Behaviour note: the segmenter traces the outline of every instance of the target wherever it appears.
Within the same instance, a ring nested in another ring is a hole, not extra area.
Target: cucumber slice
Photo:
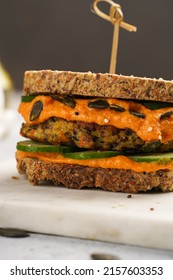
[[[27,141],[22,141],[18,142],[16,148],[21,151],[29,152],[62,153],[64,157],[74,159],[80,160],[87,159],[93,159],[106,158],[115,157],[119,155],[123,155],[126,156],[136,162],[155,162],[158,164],[165,164],[170,162],[173,161],[173,152],[167,153],[145,154],[128,155],[124,154],[114,151],[92,151],[94,150],[86,151],[80,151],[76,152],[74,148],[75,147],[68,146],[54,145],[44,144],[37,142],[36,142],[29,140],[25,140]]]
[[[64,156],[65,157],[75,159],[83,160],[84,159],[89,159],[106,158],[113,157],[118,155],[121,154],[115,151],[95,151],[91,150],[93,151],[86,151],[78,152],[66,153],[65,151]]]
[[[17,150],[29,152],[40,152],[57,153],[71,152],[75,149],[74,148],[69,146],[53,145],[45,144],[28,140],[26,141],[22,141],[18,142],[16,147],[17,149]]]
[[[159,164],[165,164],[173,160],[173,153],[157,153],[155,154],[147,154],[143,155],[145,154],[139,155],[140,154],[136,155],[128,155],[129,158],[137,162],[157,162]]]
[[[30,102],[36,97],[38,96],[36,95],[31,95],[29,96],[21,96],[21,102]]]
[[[81,160],[86,159],[92,159],[105,158],[114,157],[119,155],[123,155],[131,159],[136,162],[148,162],[148,163],[152,162],[156,162],[159,164],[165,164],[173,160],[173,153],[167,153],[149,154],[144,154],[138,155],[140,154],[134,155],[124,154],[114,151],[83,151],[81,152],[77,152],[63,153],[64,157]]]

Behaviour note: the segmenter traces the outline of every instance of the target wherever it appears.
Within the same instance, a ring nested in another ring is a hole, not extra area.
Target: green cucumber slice
[[[71,152],[75,149],[74,148],[69,146],[53,145],[45,144],[28,140],[24,141],[22,141],[18,142],[16,147],[17,149],[17,150],[29,152],[40,152],[57,153]]]
[[[81,152],[77,152],[63,153],[64,157],[81,160],[84,159],[92,159],[105,158],[114,157],[119,155],[123,155],[131,159],[136,162],[148,162],[148,163],[152,162],[156,162],[159,164],[165,164],[173,160],[173,153],[167,153],[149,154],[144,154],[130,155],[124,154],[114,151],[83,151]]]
[[[37,95],[31,95],[29,96],[21,96],[21,102],[31,102],[35,97],[36,99]]]
[[[128,159],[129,158],[137,162],[157,162],[159,164],[165,164],[173,160],[173,153],[169,152],[171,153],[162,153],[150,154],[132,155],[128,155]]]
[[[155,162],[158,164],[166,164],[172,161],[173,161],[173,152],[167,153],[145,154],[128,155],[124,154],[114,151],[92,151],[94,150],[86,151],[75,151],[74,147],[69,146],[53,145],[45,144],[29,140],[25,140],[27,141],[22,141],[18,142],[16,146],[17,150],[28,152],[57,153],[62,153],[64,157],[74,159],[80,160],[89,159],[93,159],[106,158],[115,157],[119,155],[123,155],[131,159],[136,162],[149,162],[147,163]]]
[[[121,154],[115,151],[95,151],[91,150],[93,151],[86,151],[78,152],[66,153],[65,151],[64,156],[65,157],[75,159],[83,160],[84,159],[89,159],[106,158],[113,157],[118,155]]]

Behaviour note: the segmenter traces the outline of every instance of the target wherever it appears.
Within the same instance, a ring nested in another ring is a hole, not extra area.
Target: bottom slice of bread
[[[28,179],[31,184],[36,185],[44,181],[50,181],[57,185],[63,184],[65,187],[75,189],[80,189],[84,187],[92,188],[94,187],[115,192],[119,191],[128,193],[132,193],[145,192],[154,189],[154,190],[169,191],[173,191],[173,171],[167,170],[161,170],[154,172],[142,172],[138,173],[131,170],[115,169],[94,168],[77,165],[65,164],[46,162],[33,158],[25,158],[21,159],[17,159],[17,168],[20,174],[26,174]]]

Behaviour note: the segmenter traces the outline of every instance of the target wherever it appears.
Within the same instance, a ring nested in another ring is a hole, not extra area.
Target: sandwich
[[[119,191],[129,193],[145,192],[151,190],[159,190],[164,192],[173,190],[173,81],[168,81],[161,79],[154,79],[103,73],[41,70],[37,71],[25,71],[23,93],[18,110],[24,120],[20,133],[26,139],[17,143],[16,159],[18,172],[26,175],[31,184],[36,185],[49,180],[56,185],[63,185],[68,188],[78,189],[85,188],[97,188],[115,192]]]

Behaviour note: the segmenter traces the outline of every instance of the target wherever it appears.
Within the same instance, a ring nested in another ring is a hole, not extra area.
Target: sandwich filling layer
[[[68,145],[74,144],[80,148],[98,150],[134,151],[139,153],[145,147],[149,144],[154,143],[153,151],[158,150],[162,152],[166,151],[173,150],[173,108],[172,104],[168,104],[154,108],[150,108],[144,104],[130,100],[90,98],[78,98],[64,97],[56,95],[39,95],[37,96],[31,96],[23,97],[19,108],[19,112],[23,117],[25,121],[21,130],[21,134],[26,137],[43,143],[60,144],[64,143]],[[138,162],[125,155],[119,155],[107,158],[76,159],[65,157],[62,153],[30,152],[17,150],[16,157],[19,160],[26,158],[35,158],[47,162],[62,164],[69,164],[96,168],[117,169],[131,170],[137,172],[154,172],[160,170],[173,170],[173,160],[157,162]],[[151,152],[146,149],[142,152]],[[73,142],[71,138],[74,131]]]
[[[59,153],[46,153],[26,152],[18,150],[17,149],[16,156],[17,160],[21,160],[25,158],[39,159],[40,160],[46,162],[61,164],[70,164],[75,165],[86,166],[95,168],[116,169],[131,170],[137,172],[152,172],[160,170],[173,170],[173,160],[166,163],[148,162],[137,162],[128,157],[123,155],[119,155],[114,157],[105,158],[89,159],[75,159],[64,157],[64,155]]]
[[[129,129],[134,132],[142,141],[149,142],[158,140],[162,143],[166,143],[173,140],[173,107],[162,108],[154,110],[152,110],[141,104],[136,102],[116,99],[108,99],[104,100],[96,99],[73,99],[74,103],[68,105],[56,100],[50,96],[39,95],[29,102],[21,102],[19,108],[19,112],[23,117],[27,125],[38,125],[53,117],[60,118],[69,121],[77,122],[94,123],[103,126],[112,126],[119,129]]]

